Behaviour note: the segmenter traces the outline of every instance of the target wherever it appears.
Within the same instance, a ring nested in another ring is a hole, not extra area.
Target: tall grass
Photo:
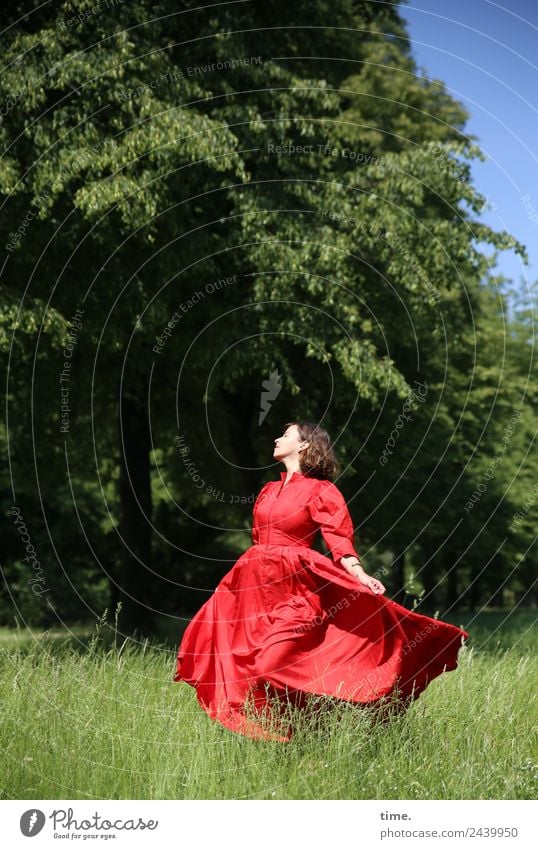
[[[51,635],[0,634],[0,677],[3,705],[0,728],[4,767],[0,781],[0,798],[213,799],[524,799],[536,797],[538,766],[534,725],[537,676],[536,634],[528,628],[533,615],[529,610],[489,624],[486,616],[471,626],[474,646],[461,650],[459,668],[436,679],[406,713],[383,725],[374,723],[368,710],[343,703],[325,714],[299,713],[295,716],[296,733],[291,743],[253,741],[225,730],[200,711],[192,688],[172,682],[175,647],[150,643],[109,646],[99,631],[89,643],[58,639]]]

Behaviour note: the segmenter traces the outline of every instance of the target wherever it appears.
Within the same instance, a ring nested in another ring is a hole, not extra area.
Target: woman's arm
[[[322,480],[317,497],[308,504],[311,517],[319,526],[323,537],[332,554],[335,563],[340,563],[347,572],[355,577],[359,582],[368,587],[376,594],[385,593],[385,587],[379,580],[366,574],[361,565],[359,557],[354,547],[354,532],[352,520],[342,494],[332,482]]]

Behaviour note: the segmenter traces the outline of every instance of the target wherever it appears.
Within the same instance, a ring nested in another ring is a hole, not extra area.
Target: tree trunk
[[[458,601],[459,597],[458,593],[457,568],[455,562],[451,562],[446,569],[446,606],[449,608],[453,607]]]
[[[438,598],[438,588],[436,579],[430,564],[421,569],[419,576],[424,588],[424,593],[422,606],[427,610],[432,612],[436,609]]]
[[[480,581],[475,579],[474,574],[471,579],[472,582],[469,589],[467,594],[468,600],[468,605],[470,610],[474,611],[479,609],[482,595],[482,590],[480,585]]]
[[[126,631],[150,631],[154,617],[146,603],[151,577],[152,504],[151,499],[150,456],[151,443],[149,422],[147,410],[135,400],[122,394],[120,408],[120,471],[119,482],[120,516],[119,528],[123,550],[120,584],[118,596],[122,604],[118,627]]]
[[[393,572],[394,576],[394,586],[396,591],[393,597],[395,601],[403,604],[406,595],[405,586],[406,582],[405,571],[405,565],[406,557],[405,550],[395,557],[393,562],[394,570]]]
[[[243,486],[246,494],[257,493],[260,486],[260,479],[259,464],[252,441],[249,436],[253,420],[257,414],[257,408],[253,400],[257,396],[252,392],[247,392],[244,388],[242,392],[232,393],[226,390],[221,390],[221,396],[225,405],[230,421],[230,441],[236,460],[241,462],[241,474],[244,482]]]
[[[492,596],[490,603],[490,606],[496,607],[501,609],[504,608],[504,586],[499,586],[495,591]]]

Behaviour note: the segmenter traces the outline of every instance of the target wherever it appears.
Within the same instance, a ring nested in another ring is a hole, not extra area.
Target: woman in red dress
[[[344,498],[331,479],[339,469],[327,432],[310,422],[293,422],[275,442],[274,457],[285,465],[286,471],[262,488],[253,507],[253,545],[242,554],[186,628],[179,648],[174,681],[184,681],[195,688],[199,703],[209,716],[231,730],[256,739],[291,740],[292,729],[284,724],[272,730],[264,719],[273,716],[269,706],[287,701],[303,707],[308,694],[323,695],[360,704],[387,703],[387,697],[404,709],[435,677],[457,667],[458,649],[469,634],[456,626],[416,613],[383,596],[385,588],[381,581],[365,572],[354,548],[353,525]],[[333,558],[322,555],[311,546],[319,530]]]

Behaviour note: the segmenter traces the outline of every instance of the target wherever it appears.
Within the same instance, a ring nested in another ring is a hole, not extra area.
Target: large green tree
[[[203,7],[184,1],[171,12],[167,3],[93,4],[53,3],[20,17],[20,3],[6,4],[1,99],[9,107],[1,124],[0,190],[4,198],[3,349],[13,362],[8,389],[12,418],[14,493],[74,479],[90,494],[109,542],[109,561],[99,560],[113,587],[111,602],[122,599],[125,628],[149,624],[151,610],[178,605],[178,582],[205,586],[199,573],[211,571],[217,545],[243,546],[250,505],[239,502],[270,476],[270,444],[284,420],[300,416],[320,420],[333,433],[347,469],[341,484],[350,498],[363,543],[389,548],[395,554],[395,588],[406,582],[406,556],[412,552],[429,593],[449,575],[451,599],[472,579],[471,569],[452,571],[438,549],[457,529],[469,472],[460,473],[473,446],[491,445],[494,435],[477,427],[483,401],[474,384],[476,368],[489,388],[496,379],[494,350],[477,342],[476,317],[492,315],[487,293],[497,289],[483,246],[522,249],[509,238],[478,223],[483,202],[469,180],[469,164],[480,152],[465,132],[466,113],[439,82],[418,77],[397,3],[338,2],[250,4],[247,24],[242,3]],[[402,408],[417,382],[428,387],[385,467],[379,461]],[[60,383],[68,344],[73,351],[67,384],[71,407],[68,431],[61,430]],[[266,383],[272,406],[260,423],[260,404]],[[66,503],[66,524],[85,521]],[[38,426],[29,431],[23,418],[30,409]],[[28,456],[38,460],[22,483]],[[91,538],[84,556],[96,556]],[[69,323],[79,309],[80,327]]]

